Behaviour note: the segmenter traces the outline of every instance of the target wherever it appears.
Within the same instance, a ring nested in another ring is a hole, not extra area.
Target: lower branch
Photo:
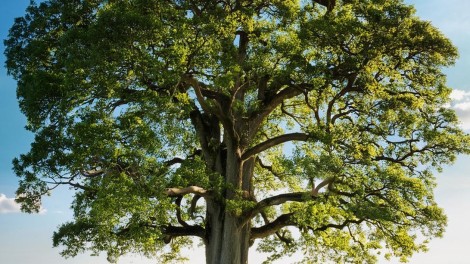
[[[205,235],[205,229],[202,227],[198,225],[194,226],[190,226],[180,227],[170,225],[162,228],[162,232],[164,236],[163,240],[164,240],[165,243],[170,243],[172,238],[176,237],[187,236],[196,236],[201,238],[204,239]]]
[[[290,214],[284,214],[280,216],[275,220],[265,225],[264,226],[251,228],[251,239],[255,240],[253,239],[263,238],[276,233],[281,229],[287,226],[297,226],[293,223],[292,219],[293,213],[288,213]]]
[[[283,242],[287,245],[291,244],[293,240],[285,237],[285,232],[283,233],[279,232],[281,231],[276,231],[275,233],[279,240]],[[261,215],[264,221],[265,221],[265,225],[269,224],[271,223],[268,218],[265,212],[261,212]]]
[[[288,226],[298,226],[292,219],[294,213],[287,213],[289,214],[284,214],[280,216],[272,222],[260,227],[251,228],[251,239],[257,239],[266,237],[270,235],[275,234],[281,229]],[[315,232],[320,231],[324,231],[330,228],[341,229],[347,227],[351,224],[359,224],[366,220],[362,218],[356,220],[346,219],[343,223],[339,224],[328,224],[318,227],[314,228],[309,226],[307,227],[309,231]]]
[[[259,202],[251,209],[245,212],[242,217],[241,222],[242,227],[249,221],[256,215],[261,212],[267,207],[271,206],[278,205],[288,202],[302,202],[317,199],[320,189],[328,185],[330,189],[333,182],[333,178],[327,178],[321,182],[318,186],[312,186],[312,192],[299,192],[282,194],[270,197],[263,200]]]
[[[267,207],[282,204],[287,202],[294,201],[300,202],[316,198],[311,196],[311,192],[296,192],[294,193],[290,193],[282,194],[267,198],[259,202],[250,210],[244,213],[241,221],[241,225],[245,225],[249,221],[255,216]]]

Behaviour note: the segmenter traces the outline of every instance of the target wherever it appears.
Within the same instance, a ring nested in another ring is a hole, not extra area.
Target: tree
[[[374,262],[379,252],[405,259],[415,252],[424,250],[428,239],[442,235],[447,219],[433,199],[434,171],[453,161],[458,153],[469,153],[469,137],[459,129],[455,113],[446,106],[451,89],[446,86],[442,67],[451,65],[457,56],[456,49],[435,27],[415,16],[413,8],[398,0],[303,1],[289,0],[222,1],[164,0],[50,0],[37,5],[31,4],[25,16],[16,20],[5,43],[8,71],[18,82],[19,105],[28,119],[28,127],[36,136],[29,152],[14,160],[14,170],[20,178],[17,200],[26,212],[38,211],[42,197],[58,186],[65,185],[75,190],[73,204],[74,220],[61,226],[54,234],[53,244],[65,246],[62,255],[73,256],[85,250],[106,251],[111,261],[130,250],[158,256],[164,261],[177,260],[179,249],[189,245],[195,236],[205,245],[207,263],[247,263],[248,249],[255,244],[260,251],[274,253],[267,261],[304,250],[307,264],[328,261],[362,263]]]

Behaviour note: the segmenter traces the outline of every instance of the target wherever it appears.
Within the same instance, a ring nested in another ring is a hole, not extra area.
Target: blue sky
[[[63,263],[67,264],[78,263],[107,263],[104,257],[91,257],[85,254],[73,259],[63,259],[58,253],[60,249],[53,249],[51,237],[57,226],[71,218],[69,207],[71,201],[70,192],[66,188],[55,192],[51,197],[45,199],[41,214],[30,215],[18,212],[18,205],[13,202],[14,193],[17,187],[17,179],[11,170],[11,159],[27,151],[33,136],[24,129],[25,119],[18,109],[15,92],[15,82],[7,76],[3,64],[3,42],[0,46],[0,59],[2,63],[0,69],[0,230],[0,263],[11,264]],[[438,177],[438,186],[435,191],[437,201],[445,210],[449,219],[447,231],[443,239],[436,239],[431,242],[429,252],[418,254],[411,259],[410,263],[427,264],[460,264],[469,263],[468,247],[470,243],[470,201],[470,158],[461,156],[454,165],[445,169]],[[407,3],[414,4],[420,17],[431,22],[453,41],[460,51],[460,58],[455,66],[446,70],[449,85],[455,89],[452,106],[457,112],[461,120],[463,128],[470,131],[470,85],[468,81],[470,65],[470,1],[456,0],[406,0]],[[30,0],[2,0],[0,7],[0,40],[5,39],[14,18],[22,15]],[[129,256],[121,259],[120,263],[134,263],[138,264],[153,263],[138,256]],[[204,263],[203,253],[200,251],[190,252],[194,263]],[[260,263],[261,256],[251,251],[251,263]],[[380,263],[396,263],[382,261]]]

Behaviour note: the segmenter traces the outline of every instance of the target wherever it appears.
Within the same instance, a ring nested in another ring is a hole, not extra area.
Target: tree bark
[[[229,212],[218,209],[212,208],[213,217],[217,218],[211,218],[211,224],[208,228],[209,233],[206,242],[206,264],[248,264],[248,256],[250,233],[250,227],[247,225],[240,227],[238,223],[238,218]],[[214,214],[219,214],[219,217],[218,217]]]
[[[208,232],[206,242],[206,264],[244,264],[248,263],[248,254],[250,234],[250,224],[240,225],[240,217],[233,212],[227,210],[223,203],[217,202],[208,202],[207,214],[208,224],[206,228]],[[248,181],[252,176],[243,174],[253,174],[253,166],[250,165],[244,166],[241,160],[241,156],[236,144],[228,144],[227,149],[227,154],[225,176],[226,183],[230,185],[223,195],[227,200],[240,198],[234,190],[239,190],[244,187],[249,188],[251,184],[243,184],[243,180]]]

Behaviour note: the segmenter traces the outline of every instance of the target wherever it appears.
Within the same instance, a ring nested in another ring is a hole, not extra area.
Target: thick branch
[[[84,170],[80,171],[80,173],[82,176],[90,178],[99,176],[103,175],[104,171],[105,170],[99,169],[92,169],[90,170]]]
[[[264,226],[251,228],[251,239],[254,239],[263,238],[276,233],[277,232],[282,228],[288,226],[295,226],[295,225],[291,219],[293,215],[293,213],[288,213],[290,214],[284,214],[280,216],[275,220],[265,225]]]
[[[199,225],[193,226],[180,227],[174,226],[169,225],[162,228],[162,232],[164,235],[164,241],[165,243],[169,243],[173,237],[190,236],[196,236],[204,239],[205,235],[205,229]]]
[[[251,157],[257,154],[270,148],[281,144],[286,142],[295,141],[306,141],[309,137],[309,135],[304,133],[289,133],[291,134],[286,134],[270,139],[267,140],[247,150],[242,156],[242,160],[246,160]]]
[[[261,212],[267,207],[271,206],[278,205],[288,202],[301,202],[317,198],[320,189],[327,185],[329,185],[333,182],[333,178],[328,178],[323,181],[315,188],[312,186],[312,192],[303,192],[287,193],[274,196],[265,199],[259,202],[250,210],[244,213],[242,220],[242,225],[246,224],[249,221],[256,215]]]
[[[331,12],[335,6],[336,5],[336,1],[334,0],[314,0],[314,2],[315,2],[326,7],[328,12]]]
[[[271,97],[268,97],[264,105],[260,110],[253,113],[255,117],[253,120],[254,124],[260,124],[265,117],[269,115],[272,111],[284,101],[294,97],[301,94],[307,90],[311,88],[309,84],[304,84],[300,85],[292,85],[280,91],[276,94]],[[266,95],[262,95],[263,99]],[[267,86],[265,89],[269,89]]]
[[[281,229],[288,226],[297,226],[292,220],[293,213],[287,213],[289,214],[284,214],[280,216],[274,221],[270,223],[260,227],[255,227],[251,229],[251,239],[263,238],[276,233]],[[345,228],[351,224],[358,224],[362,223],[365,219],[355,219],[357,220],[346,219],[343,223],[339,224],[327,224],[316,228],[310,227],[307,228],[313,232],[324,231],[330,228],[341,229]]]
[[[312,184],[312,189],[311,196],[317,197],[315,196],[317,196],[320,189],[327,185],[331,184],[333,182],[333,178],[328,178],[324,180],[315,188],[314,184],[313,186]]]
[[[241,224],[244,225],[260,212],[267,207],[271,206],[278,205],[288,202],[293,201],[299,202],[308,200],[313,198],[310,192],[297,192],[291,193],[282,194],[267,198],[257,203],[254,208],[244,213],[242,219]]]
[[[179,196],[187,194],[192,194],[199,195],[202,197],[207,197],[210,195],[210,191],[208,191],[200,187],[196,186],[188,186],[190,187],[182,188],[170,188],[166,189],[165,194],[166,194],[171,197]]]
[[[169,167],[170,167],[176,164],[180,164],[186,161],[187,160],[179,157],[176,157],[170,160],[165,161],[164,164]],[[193,154],[192,154],[186,157],[189,159],[193,159],[196,156],[200,156],[202,152],[202,150],[200,149],[195,149]]]
[[[276,231],[275,233],[279,240],[283,242],[287,245],[291,244],[292,243],[292,239],[288,238],[285,237],[285,232],[281,233],[280,231]],[[261,212],[261,215],[266,225],[271,223],[265,212]]]
[[[189,76],[185,75],[183,79],[185,81],[189,83],[194,89],[196,96],[197,99],[203,110],[208,113],[212,113],[211,108],[204,98],[203,94],[202,93],[201,83],[191,76]]]

